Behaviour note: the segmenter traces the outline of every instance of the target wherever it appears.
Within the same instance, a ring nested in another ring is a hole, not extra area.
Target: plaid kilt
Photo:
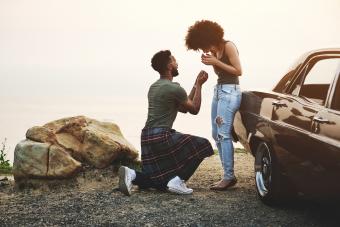
[[[184,168],[193,159],[202,160],[206,157],[213,155],[213,149],[209,141],[205,138],[179,133],[173,129],[165,128],[143,128],[141,136],[141,150],[142,172],[149,176],[154,185],[160,185],[165,184]]]

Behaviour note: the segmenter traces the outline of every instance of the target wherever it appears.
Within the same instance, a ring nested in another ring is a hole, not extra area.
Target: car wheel
[[[284,197],[286,197],[286,192],[284,183],[282,181],[283,179],[280,173],[278,164],[277,163],[275,155],[266,142],[261,142],[258,146],[255,155],[255,177],[256,187],[258,194],[260,198],[265,204],[272,205],[276,205],[282,203]]]

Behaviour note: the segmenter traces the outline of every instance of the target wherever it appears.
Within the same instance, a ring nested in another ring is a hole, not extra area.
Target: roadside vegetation
[[[234,152],[237,153],[247,153],[245,149],[243,148],[234,148]],[[216,149],[214,149],[214,154],[218,155],[218,150]]]
[[[1,142],[0,151],[0,174],[11,174],[12,172],[12,167],[9,160],[8,160],[6,156],[7,156],[6,151],[7,147],[6,146],[6,137],[2,143]]]

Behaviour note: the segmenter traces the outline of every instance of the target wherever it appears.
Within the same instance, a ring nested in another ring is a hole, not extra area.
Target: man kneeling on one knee
[[[213,150],[209,141],[204,138],[178,132],[172,128],[173,123],[177,115],[178,111],[185,113],[198,114],[201,104],[201,88],[208,78],[208,74],[202,70],[198,75],[189,96],[183,88],[177,83],[172,81],[174,77],[178,76],[178,65],[174,57],[169,50],[159,52],[154,55],[151,61],[153,69],[159,73],[160,77],[157,81],[153,83],[149,89],[148,96],[148,115],[146,123],[141,133],[141,149],[142,171],[138,172],[122,165],[119,170],[119,187],[122,192],[127,195],[131,195],[131,189],[133,185],[138,185],[140,189],[154,188],[161,190],[168,190],[175,193],[182,194],[190,194],[194,191],[187,187],[185,183],[193,174],[204,158],[213,155]]]

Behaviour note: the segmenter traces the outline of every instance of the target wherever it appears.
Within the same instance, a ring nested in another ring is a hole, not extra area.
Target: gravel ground
[[[0,187],[0,226],[340,226],[339,207],[309,202],[301,202],[284,207],[269,207],[260,202],[256,194],[253,177],[253,156],[243,153],[236,153],[235,158],[235,169],[239,182],[234,188],[223,192],[215,192],[208,189],[210,184],[218,180],[222,172],[219,160],[217,155],[205,160],[187,184],[194,189],[193,195],[181,196],[159,191],[141,191],[134,189],[133,195],[129,197],[123,195],[117,189],[117,179],[112,172],[98,172],[91,175],[84,175],[79,177],[76,182],[69,184],[56,183],[48,188],[31,189],[15,189],[11,181],[9,185]]]

